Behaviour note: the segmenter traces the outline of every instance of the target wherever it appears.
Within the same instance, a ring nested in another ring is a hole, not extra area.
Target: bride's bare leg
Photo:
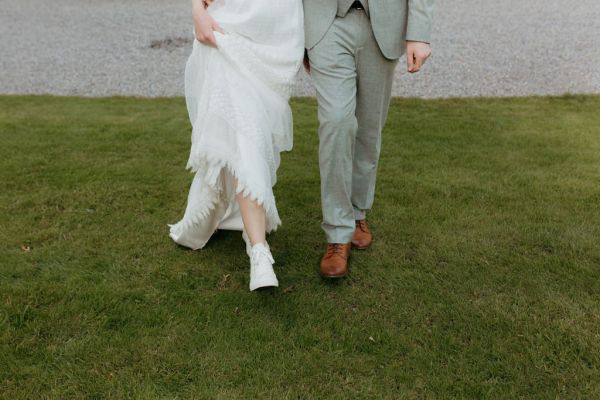
[[[244,197],[242,193],[238,193],[236,196],[240,209],[241,214],[245,229],[250,240],[252,246],[258,243],[266,243],[266,217],[264,208],[255,201],[252,200],[248,197]]]
[[[251,291],[264,287],[274,287],[278,286],[278,281],[272,266],[274,260],[266,240],[266,214],[264,208],[255,201],[251,200],[250,197],[244,197],[243,192],[236,194],[237,200],[246,233],[248,237],[248,241],[246,249],[250,258],[250,278],[249,287]],[[234,186],[237,188],[237,179]]]

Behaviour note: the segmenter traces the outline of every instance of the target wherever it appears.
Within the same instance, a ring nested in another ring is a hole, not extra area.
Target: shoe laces
[[[327,252],[327,256],[339,255],[340,256],[345,257],[345,252],[344,250],[345,244],[341,243],[331,243],[328,245]]]
[[[356,220],[356,227],[357,227],[363,232],[367,233],[368,231],[368,227],[366,221],[366,220],[362,219],[364,220]]]
[[[258,265],[263,257],[265,258],[272,264],[275,262],[270,251],[266,246],[262,244],[259,244],[252,247],[251,256],[251,260],[252,264],[257,265]]]

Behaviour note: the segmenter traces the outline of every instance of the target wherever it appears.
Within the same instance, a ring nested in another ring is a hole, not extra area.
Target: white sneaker
[[[251,257],[251,249],[252,247],[251,242],[245,230],[245,228],[242,232],[242,237],[245,242],[246,246],[246,252],[249,257]],[[265,242],[266,247],[270,250],[269,244]]]
[[[249,286],[251,291],[263,287],[278,287],[278,282],[272,266],[274,260],[268,247],[262,243],[258,243],[251,247],[250,252],[251,269],[250,272],[250,284]]]

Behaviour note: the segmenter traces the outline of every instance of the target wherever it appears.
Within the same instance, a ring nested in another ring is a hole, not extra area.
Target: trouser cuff
[[[328,243],[347,243],[351,242],[354,232],[355,227],[354,226],[350,227],[341,227],[329,228],[323,227],[325,232]]]
[[[362,220],[366,218],[366,210],[362,210],[360,209],[354,208],[354,216],[355,220]]]

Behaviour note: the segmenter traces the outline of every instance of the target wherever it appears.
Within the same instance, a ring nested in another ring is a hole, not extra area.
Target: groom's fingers
[[[413,72],[418,72],[422,66],[424,62],[424,58],[420,55],[416,55],[418,56],[415,56],[415,60],[412,73]]]
[[[418,72],[431,54],[431,47],[428,43],[424,42],[420,42],[408,41],[406,49],[407,59],[407,67],[409,73],[414,73]]]
[[[409,47],[408,49],[407,47],[406,59],[407,57],[407,68],[408,72],[413,72],[414,64],[414,54],[413,50]]]

